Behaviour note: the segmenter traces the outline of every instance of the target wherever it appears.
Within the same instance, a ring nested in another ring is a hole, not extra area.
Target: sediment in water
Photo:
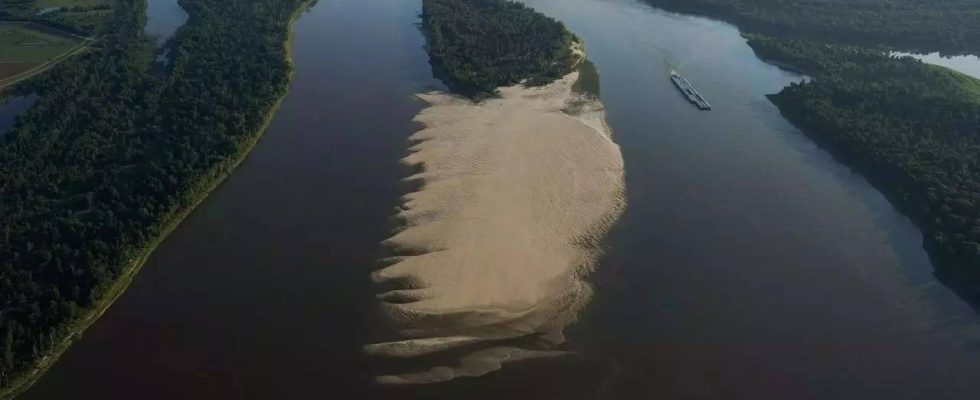
[[[430,105],[414,118],[425,128],[411,136],[410,155],[402,161],[420,172],[407,179],[419,183],[419,189],[405,196],[396,216],[404,223],[400,230],[383,243],[394,253],[372,277],[382,292],[377,295],[383,312],[396,334],[388,342],[367,345],[364,350],[373,356],[408,359],[438,355],[439,364],[378,376],[379,383],[420,383],[444,381],[460,376],[478,376],[500,368],[505,361],[561,355],[562,330],[575,319],[592,294],[585,276],[594,266],[601,251],[601,240],[624,207],[623,160],[605,122],[603,108],[597,99],[571,90],[578,74],[574,72],[544,87],[501,87],[499,97],[478,102],[439,92],[418,95]]]

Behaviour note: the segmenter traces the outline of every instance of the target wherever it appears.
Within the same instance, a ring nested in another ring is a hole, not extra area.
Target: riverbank
[[[594,98],[572,91],[579,74],[575,72],[542,87],[511,86],[498,89],[501,96],[480,102],[438,92],[419,95],[429,106],[414,119],[425,128],[411,136],[411,154],[402,161],[420,172],[407,179],[421,185],[417,191],[407,194],[397,216],[404,228],[384,242],[396,255],[386,261],[389,265],[373,274],[374,281],[386,291],[378,295],[383,310],[397,332],[396,340],[366,346],[366,351],[373,356],[398,358],[419,357],[467,346],[459,355],[459,366],[436,365],[428,370],[379,376],[380,383],[422,383],[444,381],[461,376],[479,376],[501,368],[502,362],[561,354],[562,330],[576,318],[591,296],[591,286],[583,279],[596,265],[605,233],[624,208],[623,160],[618,146],[612,141],[601,104]],[[540,336],[548,344],[530,348],[498,341]]]
[[[790,86],[769,97],[785,117],[841,162],[859,172],[886,196],[895,207],[910,217],[923,233],[925,248],[932,257],[939,279],[972,305],[980,303],[980,235],[977,230],[976,207],[978,196],[968,187],[974,187],[973,161],[978,151],[972,140],[976,130],[973,123],[980,110],[980,81],[947,68],[925,64],[911,58],[894,58],[888,52],[756,36],[749,39],[749,45],[766,62],[790,65],[816,77],[818,81]]]
[[[10,385],[0,392],[0,399],[10,399],[30,388],[49,369],[80,335],[90,326],[121,296],[153,252],[188,215],[216,189],[247,156],[262,136],[288,92],[284,89],[282,94],[270,107],[263,117],[262,122],[254,131],[249,140],[239,146],[240,152],[227,162],[216,166],[208,176],[212,177],[198,183],[198,189],[191,191],[183,199],[188,206],[178,210],[161,231],[159,235],[142,249],[129,267],[105,292],[91,310],[78,320],[70,324],[71,334],[46,355],[40,358],[40,362],[29,372],[20,377],[13,378]],[[310,0],[300,4],[290,17],[288,27],[289,33],[283,45],[287,59],[292,66],[292,56],[291,49],[294,36],[293,30],[297,19],[316,0]],[[291,81],[293,73],[291,68],[287,82]]]
[[[975,5],[963,4],[951,5],[947,8],[930,10],[925,15],[921,6],[914,4],[903,4],[890,8],[848,8],[845,1],[834,0],[823,2],[753,0],[735,3],[725,0],[642,0],[654,6],[676,12],[701,16],[728,21],[745,32],[833,43],[875,47],[883,45],[909,51],[928,49],[939,50],[948,54],[963,54],[976,53],[979,49],[975,45],[978,32],[971,20],[962,16],[976,12]]]

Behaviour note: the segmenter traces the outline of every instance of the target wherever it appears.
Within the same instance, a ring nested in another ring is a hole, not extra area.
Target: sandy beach
[[[529,88],[519,85],[500,89],[500,97],[478,102],[443,93],[427,93],[418,96],[429,105],[414,118],[425,128],[410,137],[410,154],[402,161],[419,172],[408,179],[419,184],[418,190],[404,196],[397,215],[403,227],[384,243],[394,253],[372,277],[379,287],[377,297],[397,336],[393,340],[366,346],[365,351],[373,356],[407,358],[455,350],[455,362],[377,377],[382,383],[419,383],[443,381],[460,376],[477,376],[500,368],[503,362],[527,358],[561,355],[562,329],[573,321],[590,298],[591,288],[585,279],[601,253],[601,240],[623,209],[623,160],[606,124],[602,104],[571,89],[579,74],[573,73],[546,86]],[[536,338],[533,349],[507,343],[507,339]]]

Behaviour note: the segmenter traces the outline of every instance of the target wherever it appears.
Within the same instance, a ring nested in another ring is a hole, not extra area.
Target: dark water
[[[147,0],[147,20],[144,28],[144,32],[146,36],[154,40],[157,45],[161,46],[171,38],[179,27],[183,25],[188,19],[188,15],[179,5],[177,0]]]
[[[12,128],[16,122],[17,115],[29,109],[37,100],[37,96],[33,94],[29,95],[17,96],[0,101],[0,135],[2,135]]]
[[[980,392],[980,354],[969,348],[977,336],[978,319],[971,309],[934,279],[917,230],[861,178],[844,168],[779,117],[778,110],[763,97],[800,78],[758,61],[731,25],[662,12],[633,1],[531,0],[529,4],[563,21],[586,41],[587,51],[600,70],[603,100],[626,161],[628,208],[611,239],[609,255],[595,277],[598,286],[593,308],[574,336],[586,353],[606,355],[614,375],[601,390],[607,398],[638,398],[643,395],[671,398],[767,399],[934,399],[975,398]],[[700,113],[684,101],[665,78],[664,62],[672,64],[691,80],[716,109]]]
[[[179,399],[274,398],[671,399],[974,399],[980,391],[980,353],[973,349],[980,332],[977,315],[934,279],[916,229],[858,176],[838,164],[783,120],[764,96],[800,78],[758,61],[734,28],[724,23],[662,12],[630,0],[528,0],[532,6],[567,23],[583,39],[600,75],[601,94],[627,165],[628,209],[611,236],[609,253],[595,275],[596,298],[584,318],[570,333],[571,345],[582,356],[512,365],[485,377],[423,387],[369,389],[371,363],[360,356],[360,345],[369,341],[371,289],[366,276],[386,234],[405,172],[399,165],[418,105],[410,94],[434,86],[417,28],[417,0],[323,0],[298,22],[294,54],[297,71],[290,94],[268,132],[245,163],[161,246],[124,296],[109,311],[24,398]],[[680,70],[716,108],[699,113],[668,83],[666,63]]]

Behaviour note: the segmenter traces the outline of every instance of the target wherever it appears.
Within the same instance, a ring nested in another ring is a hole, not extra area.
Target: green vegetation
[[[116,18],[92,49],[58,66],[25,87],[41,96],[34,107],[20,116],[20,124],[0,139],[0,285],[0,399],[23,389],[117,296],[160,239],[242,159],[260,135],[272,111],[285,94],[291,69],[285,47],[289,24],[305,4],[304,0],[181,0],[181,5],[192,18],[176,37],[171,62],[165,75],[151,72],[153,49],[142,35],[144,0],[121,0]]]
[[[117,0],[4,0],[0,5],[0,20],[27,22],[32,22],[84,36],[90,36],[98,34],[104,30],[107,24],[113,21],[117,18],[116,10]]]
[[[576,39],[562,24],[519,3],[507,0],[423,0],[423,29],[428,39],[428,51],[436,74],[454,91],[474,97],[481,97],[494,93],[497,87],[516,84],[526,79],[530,85],[546,84],[571,72],[580,58],[570,50]]]
[[[912,58],[895,58],[876,50],[754,36],[748,42],[761,58],[793,66],[815,77],[814,81],[792,85],[770,98],[784,114],[817,142],[827,147],[843,162],[862,172],[902,211],[913,218],[923,231],[926,247],[934,257],[939,275],[948,284],[971,300],[980,299],[980,81],[947,69],[922,63]]]
[[[0,22],[0,63],[43,63],[77,46],[81,41],[75,38],[42,31],[32,28],[30,24],[7,23]]]
[[[31,22],[0,22],[0,87],[10,86],[48,70],[58,63],[85,50],[88,41],[81,39],[74,35]]]
[[[729,20],[747,31],[777,36],[788,36],[854,44],[883,44],[910,50],[927,48],[952,53],[967,52],[980,53],[980,1],[972,0],[723,0],[645,0],[651,4],[669,9],[706,15]]]

